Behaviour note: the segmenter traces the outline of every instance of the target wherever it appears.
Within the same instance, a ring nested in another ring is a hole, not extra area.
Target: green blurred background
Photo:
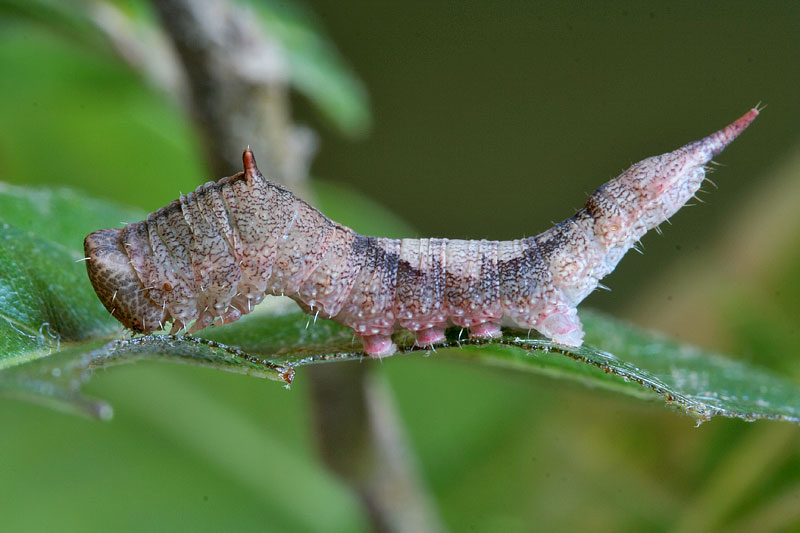
[[[761,101],[769,106],[750,129],[717,159],[723,164],[703,207],[681,210],[663,236],[647,235],[644,255],[627,257],[606,283],[615,290],[593,294],[586,304],[800,379],[800,281],[800,142],[797,88],[800,84],[800,4],[739,2],[671,3],[396,2],[390,3],[317,1],[299,4],[324,30],[371,95],[372,129],[360,138],[343,136],[302,97],[294,98],[295,116],[321,135],[313,175],[372,197],[423,234],[476,238],[510,238],[537,233],[581,206],[586,194],[636,160],[664,152],[714,131]],[[800,430],[788,424],[715,420],[695,429],[691,420],[662,407],[554,380],[437,359],[433,357],[394,357],[376,365],[391,385],[421,470],[446,525],[454,531],[601,530],[800,530]],[[6,531],[275,530],[358,530],[367,527],[352,493],[323,468],[316,455],[303,370],[289,392],[270,382],[191,367],[153,362],[115,368],[90,382],[89,393],[110,399],[117,412],[112,423],[92,422],[6,399],[0,403],[0,526]],[[0,180],[17,184],[70,186],[96,196],[153,210],[208,179],[195,132],[180,110],[81,34],[80,26],[63,29],[17,17],[12,9],[0,11]],[[123,8],[147,12],[146,4],[125,2]]]

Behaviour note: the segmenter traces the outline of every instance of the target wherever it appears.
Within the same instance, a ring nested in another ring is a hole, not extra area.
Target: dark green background
[[[340,138],[298,97],[297,115],[321,132],[321,147],[312,172],[322,179],[352,186],[404,217],[422,234],[477,238],[509,238],[535,234],[572,213],[590,191],[638,159],[670,150],[725,125],[760,101],[769,105],[757,122],[718,159],[726,165],[712,177],[721,188],[704,197],[709,205],[680,211],[663,237],[647,236],[645,256],[629,256],[608,281],[614,292],[593,294],[588,303],[650,325],[660,320],[631,311],[661,274],[696,248],[709,247],[742,211],[742,207],[798,149],[800,6],[791,2],[619,3],[316,2],[307,4],[369,90],[373,111],[372,133],[358,141]],[[391,383],[421,469],[448,526],[455,531],[622,530],[796,529],[800,523],[800,431],[792,425],[715,420],[695,430],[691,420],[661,407],[544,378],[439,360],[433,357],[396,357],[374,365]],[[10,400],[0,401],[0,528],[11,531],[272,530],[350,530],[363,526],[351,494],[320,467],[314,448],[303,371],[289,393],[274,383],[185,366],[146,363],[112,369],[91,382],[89,392],[110,399],[117,417],[109,424],[86,421]],[[0,180],[14,183],[62,185],[151,210],[211,178],[202,167],[198,142],[181,113],[142,85],[134,75],[69,36],[0,20]],[[798,378],[798,235],[789,227],[777,240],[783,244],[766,277],[730,290],[731,304],[718,311],[736,324],[725,339],[705,340]],[[764,295],[757,307],[749,294]]]

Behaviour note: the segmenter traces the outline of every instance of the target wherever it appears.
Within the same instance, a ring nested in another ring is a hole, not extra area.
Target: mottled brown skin
[[[131,267],[129,258],[120,242],[121,229],[107,229],[94,232],[85,238],[84,246],[91,265],[87,268],[90,280],[98,296],[110,313],[128,328],[136,332],[150,331],[153,324],[157,325],[166,318],[164,311],[149,298],[143,289],[139,278]]]
[[[334,222],[284,188],[265,179],[258,170],[251,150],[244,151],[244,172],[206,184],[126,228],[99,230],[85,239],[88,275],[101,301],[116,319],[135,332],[155,331],[171,321],[173,332],[190,326],[189,334],[213,323],[229,323],[250,312],[267,294],[283,294],[295,300],[304,311],[350,326],[361,339],[368,355],[386,356],[397,350],[390,337],[398,328],[414,331],[419,345],[428,346],[444,341],[444,330],[449,324],[469,328],[471,337],[497,336],[503,321],[537,330],[562,345],[580,346],[584,334],[575,307],[612,271],[625,252],[648,231],[668,218],[693,196],[705,178],[704,166],[758,116],[755,108],[725,129],[670,153],[643,160],[592,193],[581,211],[537,236],[513,241],[476,241],[437,239],[391,239],[363,236]]]

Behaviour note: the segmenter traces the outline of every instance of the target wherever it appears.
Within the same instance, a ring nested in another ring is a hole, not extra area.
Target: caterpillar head
[[[159,329],[166,318],[164,309],[156,304],[148,298],[141,282],[120,242],[121,229],[104,229],[92,233],[85,238],[84,246],[88,275],[98,297],[109,312],[126,327],[138,333]]]

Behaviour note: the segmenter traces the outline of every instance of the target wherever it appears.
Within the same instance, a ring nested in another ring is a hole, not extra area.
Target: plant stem
[[[288,76],[285,56],[281,47],[264,33],[258,23],[258,17],[244,7],[221,0],[156,0],[154,6],[181,60],[188,82],[192,115],[205,145],[205,153],[214,176],[230,175],[241,170],[241,154],[244,147],[251,146],[268,178],[284,184],[301,197],[308,197],[307,184],[308,163],[314,150],[315,140],[311,130],[292,125],[288,89]]]
[[[371,362],[309,366],[307,374],[312,384],[312,399],[320,451],[328,466],[351,485],[359,495],[375,531],[388,532],[434,532],[443,530],[428,493],[418,473],[412,453],[395,408],[390,388]]]

